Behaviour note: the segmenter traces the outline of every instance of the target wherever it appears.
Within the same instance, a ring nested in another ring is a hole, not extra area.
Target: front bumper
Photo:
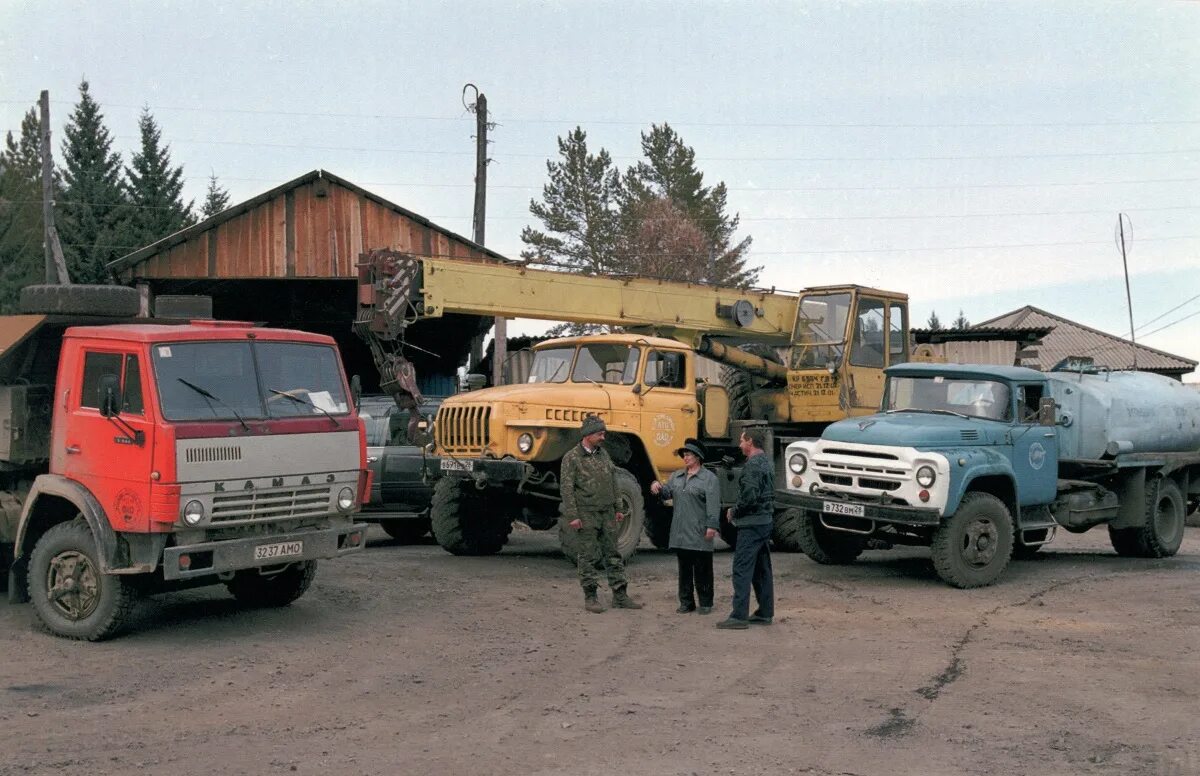
[[[531,468],[527,463],[516,459],[454,458],[444,455],[439,461],[440,475],[462,478],[485,479],[490,482],[518,482],[525,479]]]
[[[822,523],[835,530],[849,530],[868,534],[869,530],[852,529],[837,523],[846,518],[874,523],[883,523],[916,526],[938,526],[942,520],[938,509],[878,504],[845,498],[842,494],[822,492],[812,495],[791,490],[778,489],[775,493],[776,507],[793,508],[819,513],[822,517]],[[825,503],[833,503],[862,507],[863,515],[849,516],[844,513],[825,513]],[[825,521],[826,517],[838,519],[833,525]]]
[[[365,533],[368,527],[364,522],[330,528],[302,530],[282,534],[216,541],[169,547],[163,550],[163,574],[165,580],[184,580],[247,569],[295,562],[339,557],[361,551],[365,548]],[[302,552],[273,560],[255,560],[255,550],[258,546],[302,542]],[[181,567],[180,558],[186,554],[190,562],[187,568]],[[358,538],[352,542],[350,537],[357,532]]]

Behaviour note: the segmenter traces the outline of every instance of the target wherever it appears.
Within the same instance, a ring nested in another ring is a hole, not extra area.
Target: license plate
[[[865,516],[865,507],[861,505],[838,502],[823,501],[823,509],[824,513],[861,517]]]
[[[442,458],[440,462],[440,467],[442,471],[462,471],[469,472],[473,469],[470,461],[461,461],[448,458]]]
[[[254,558],[256,561],[277,559],[301,555],[303,552],[303,541],[293,541],[291,542],[285,542],[260,545],[256,546],[254,550]]]

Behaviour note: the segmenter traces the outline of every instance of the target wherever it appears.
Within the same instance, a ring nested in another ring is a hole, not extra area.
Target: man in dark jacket
[[[774,471],[770,456],[763,450],[767,432],[761,428],[746,428],[741,435],[738,446],[747,458],[739,477],[739,492],[736,505],[728,510],[727,518],[738,530],[733,562],[733,598],[731,616],[717,624],[718,628],[745,629],[752,623],[766,625],[772,624],[774,612],[773,577],[769,545],[773,524]],[[749,599],[751,586],[759,607],[753,614],[749,614]]]
[[[679,562],[679,608],[674,610],[681,615],[696,611],[696,594],[700,596],[700,614],[707,614],[713,610],[713,539],[717,537],[718,522],[721,518],[721,483],[717,481],[717,476],[703,466],[708,453],[698,440],[686,439],[676,452],[683,461],[683,468],[671,475],[665,484],[656,481],[650,484],[650,492],[662,499],[670,499],[674,506],[671,516],[671,546]]]
[[[577,532],[577,570],[585,595],[585,609],[596,614],[605,611],[596,594],[600,579],[599,570],[602,565],[606,568],[614,608],[641,609],[642,605],[628,596],[625,567],[616,542],[619,526],[626,516],[621,512],[615,466],[603,446],[606,430],[603,420],[595,415],[587,415],[581,426],[582,441],[563,456],[560,473],[560,492],[562,503],[562,513],[570,528]]]

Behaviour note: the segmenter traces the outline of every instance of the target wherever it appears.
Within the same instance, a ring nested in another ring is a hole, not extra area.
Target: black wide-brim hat
[[[697,440],[692,438],[687,438],[682,447],[676,450],[676,455],[681,457],[686,452],[690,452],[696,455],[702,461],[706,460],[707,454],[705,447]]]

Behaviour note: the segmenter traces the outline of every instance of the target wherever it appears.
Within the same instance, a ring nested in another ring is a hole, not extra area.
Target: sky
[[[187,178],[186,194],[199,202],[213,173],[237,202],[322,167],[462,235],[471,235],[475,117],[463,108],[463,86],[471,82],[486,94],[492,116],[486,245],[507,256],[518,257],[531,198],[538,198],[559,138],[578,125],[624,169],[638,160],[640,132],[667,121],[693,149],[708,184],[724,181],[763,284],[787,290],[854,282],[908,293],[917,326],[935,310],[944,324],[961,312],[975,323],[1029,304],[1122,337],[1130,328],[1116,229],[1118,213],[1128,214],[1127,255],[1135,331],[1141,343],[1200,361],[1200,2],[840,2],[836,3],[692,2],[257,2],[0,2],[0,131],[15,129],[42,89],[50,90],[55,145],[85,77],[125,160],[137,149],[137,114],[148,105]],[[515,333],[541,330],[543,324],[521,324]]]

